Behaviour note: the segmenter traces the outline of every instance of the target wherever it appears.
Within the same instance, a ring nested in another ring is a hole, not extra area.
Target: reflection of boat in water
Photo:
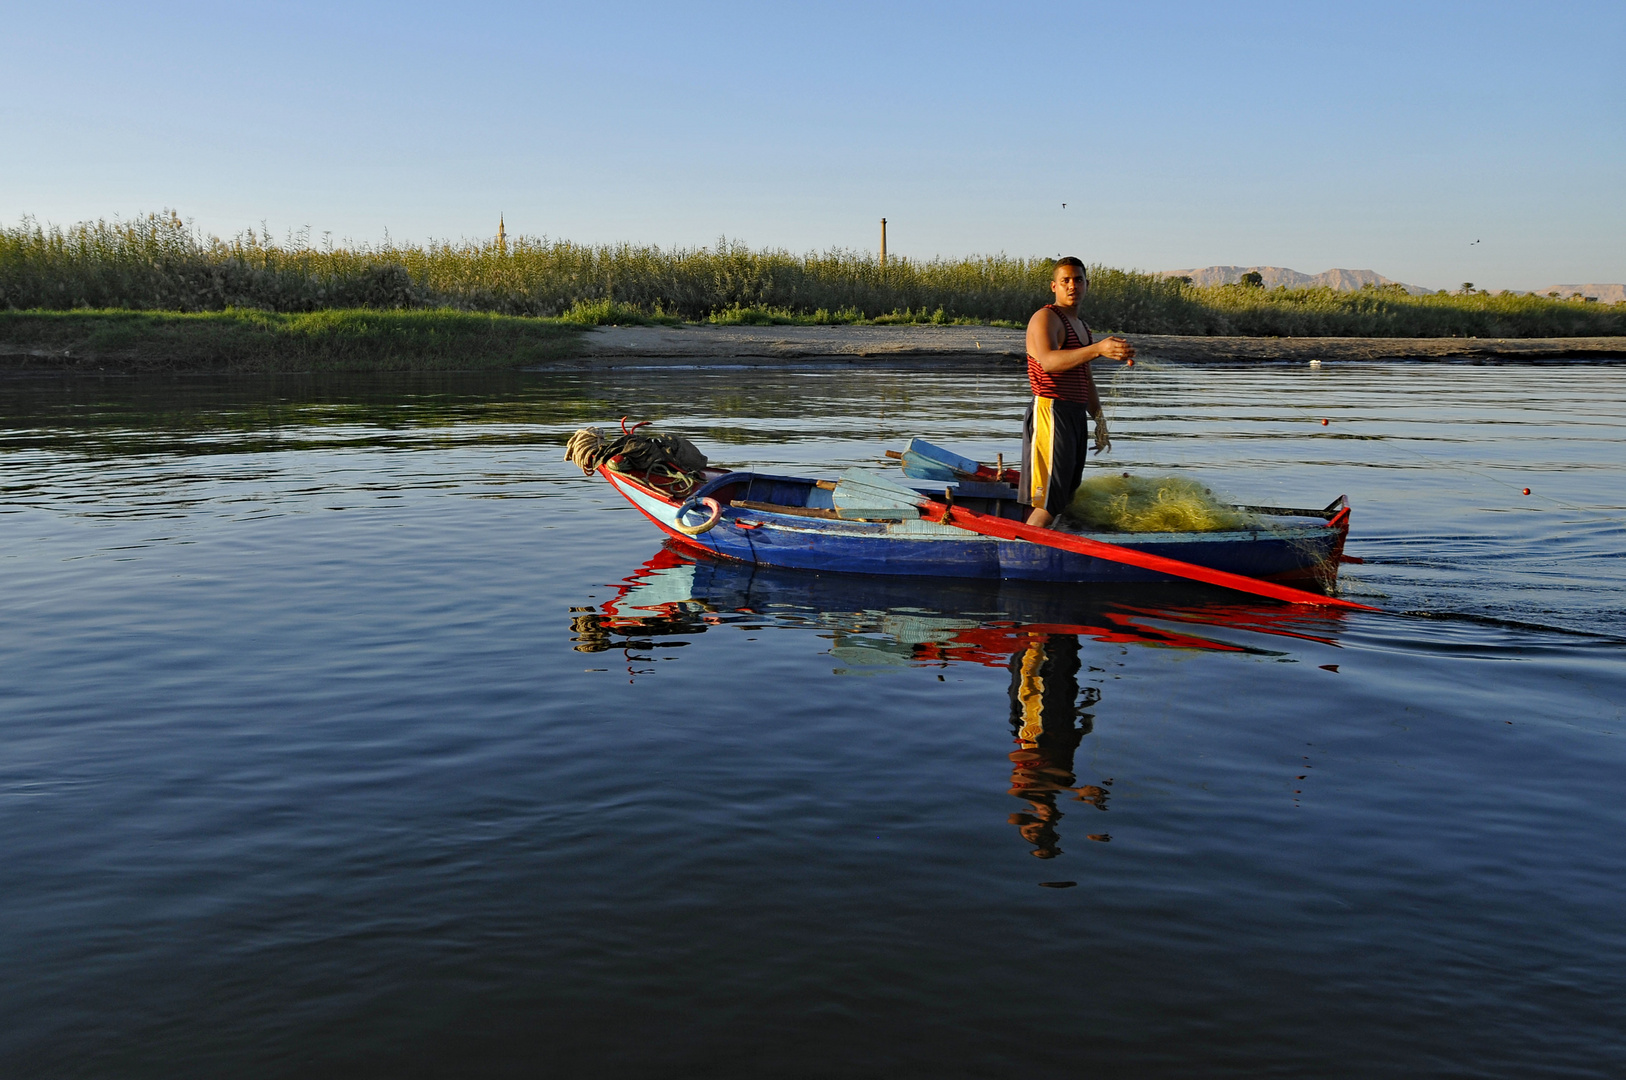
[[[1260,524],[1250,528],[1200,532],[1096,534],[1023,529],[1026,508],[1016,501],[1015,470],[986,466],[916,440],[902,457],[922,461],[927,472],[904,473],[910,484],[896,484],[875,474],[849,472],[832,481],[747,471],[706,470],[683,476],[619,471],[607,460],[596,471],[675,542],[697,551],[759,565],[861,574],[1067,582],[1160,582],[1210,571],[1260,582],[1305,584],[1326,588],[1333,584],[1349,527],[1349,508],[1342,496],[1323,510],[1249,506]],[[1161,573],[1135,554],[1172,561],[1198,573],[1180,573],[1168,562]],[[917,446],[957,463],[961,470],[918,455]],[[935,468],[952,480],[924,482]]]
[[[1101,688],[1082,684],[1081,640],[1233,653],[1274,651],[1227,639],[1226,630],[1313,640],[1331,645],[1341,616],[1325,609],[1296,609],[1268,603],[1219,603],[1208,593],[1177,584],[1119,590],[1080,590],[1033,582],[948,580],[925,590],[907,579],[825,575],[692,557],[668,545],[622,580],[609,600],[571,609],[577,649],[590,653],[623,648],[631,661],[662,638],[686,638],[726,625],[820,630],[820,648],[841,663],[836,673],[867,673],[893,666],[943,666],[960,663],[1009,669],[1010,794],[1026,804],[1008,817],[1036,856],[1047,860],[1060,854],[1061,801],[1087,803],[1086,813],[1107,810],[1112,779],[1079,783],[1074,754],[1092,729]],[[1083,835],[1096,842],[1111,839],[1104,827]]]
[[[1097,641],[1230,652],[1263,652],[1259,646],[1234,643],[1203,632],[1227,629],[1327,642],[1339,619],[1326,609],[1307,610],[1266,603],[1218,602],[1212,593],[1174,582],[1125,590],[1076,590],[1035,582],[958,579],[934,582],[930,591],[907,579],[811,573],[693,557],[669,545],[620,582],[615,596],[598,605],[573,609],[579,650],[592,651],[621,646],[626,640],[699,633],[720,624],[773,622],[787,626],[815,626],[835,633],[835,656],[858,665],[964,662],[1003,667],[1026,642],[1047,634],[1076,634]]]

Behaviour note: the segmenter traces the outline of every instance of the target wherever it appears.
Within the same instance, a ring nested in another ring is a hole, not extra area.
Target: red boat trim
[[[1003,539],[1021,540],[1139,567],[1174,577],[1197,581],[1297,604],[1330,606],[1375,611],[1379,609],[1331,596],[1325,596],[1258,579],[1188,563],[1128,547],[1020,524],[1002,518],[954,507],[945,502],[923,499],[921,505],[929,518],[942,524],[955,525],[970,532]],[[1347,521],[1348,507],[1342,513]]]

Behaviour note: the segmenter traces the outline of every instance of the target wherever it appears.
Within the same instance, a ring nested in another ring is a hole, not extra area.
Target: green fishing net
[[[1171,475],[1151,476],[1114,473],[1085,478],[1064,515],[1071,523],[1089,530],[1135,533],[1152,532],[1205,532],[1256,528],[1260,521],[1253,515],[1238,509],[1195,480]]]

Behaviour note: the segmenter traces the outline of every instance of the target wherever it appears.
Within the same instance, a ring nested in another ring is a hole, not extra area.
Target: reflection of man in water
[[[1074,787],[1073,757],[1083,737],[1093,729],[1093,716],[1083,710],[1099,701],[1099,691],[1089,686],[1081,703],[1077,676],[1081,668],[1079,639],[1073,634],[1046,634],[1037,637],[1011,658],[1011,723],[1019,749],[1009,754],[1014,766],[1010,794],[1027,800],[1032,811],[1012,814],[1009,819],[1035,849],[1030,853],[1039,858],[1052,858],[1061,853],[1057,824],[1064,815],[1056,806],[1057,794],[1067,791],[1105,811],[1106,791],[1093,785]]]

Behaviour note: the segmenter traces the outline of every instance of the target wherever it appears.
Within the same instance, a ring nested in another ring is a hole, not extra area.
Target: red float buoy
[[[1523,495],[1531,495],[1531,489],[1527,487],[1523,489]]]
[[[1328,426],[1329,420],[1323,417],[1320,422],[1322,426]]]

